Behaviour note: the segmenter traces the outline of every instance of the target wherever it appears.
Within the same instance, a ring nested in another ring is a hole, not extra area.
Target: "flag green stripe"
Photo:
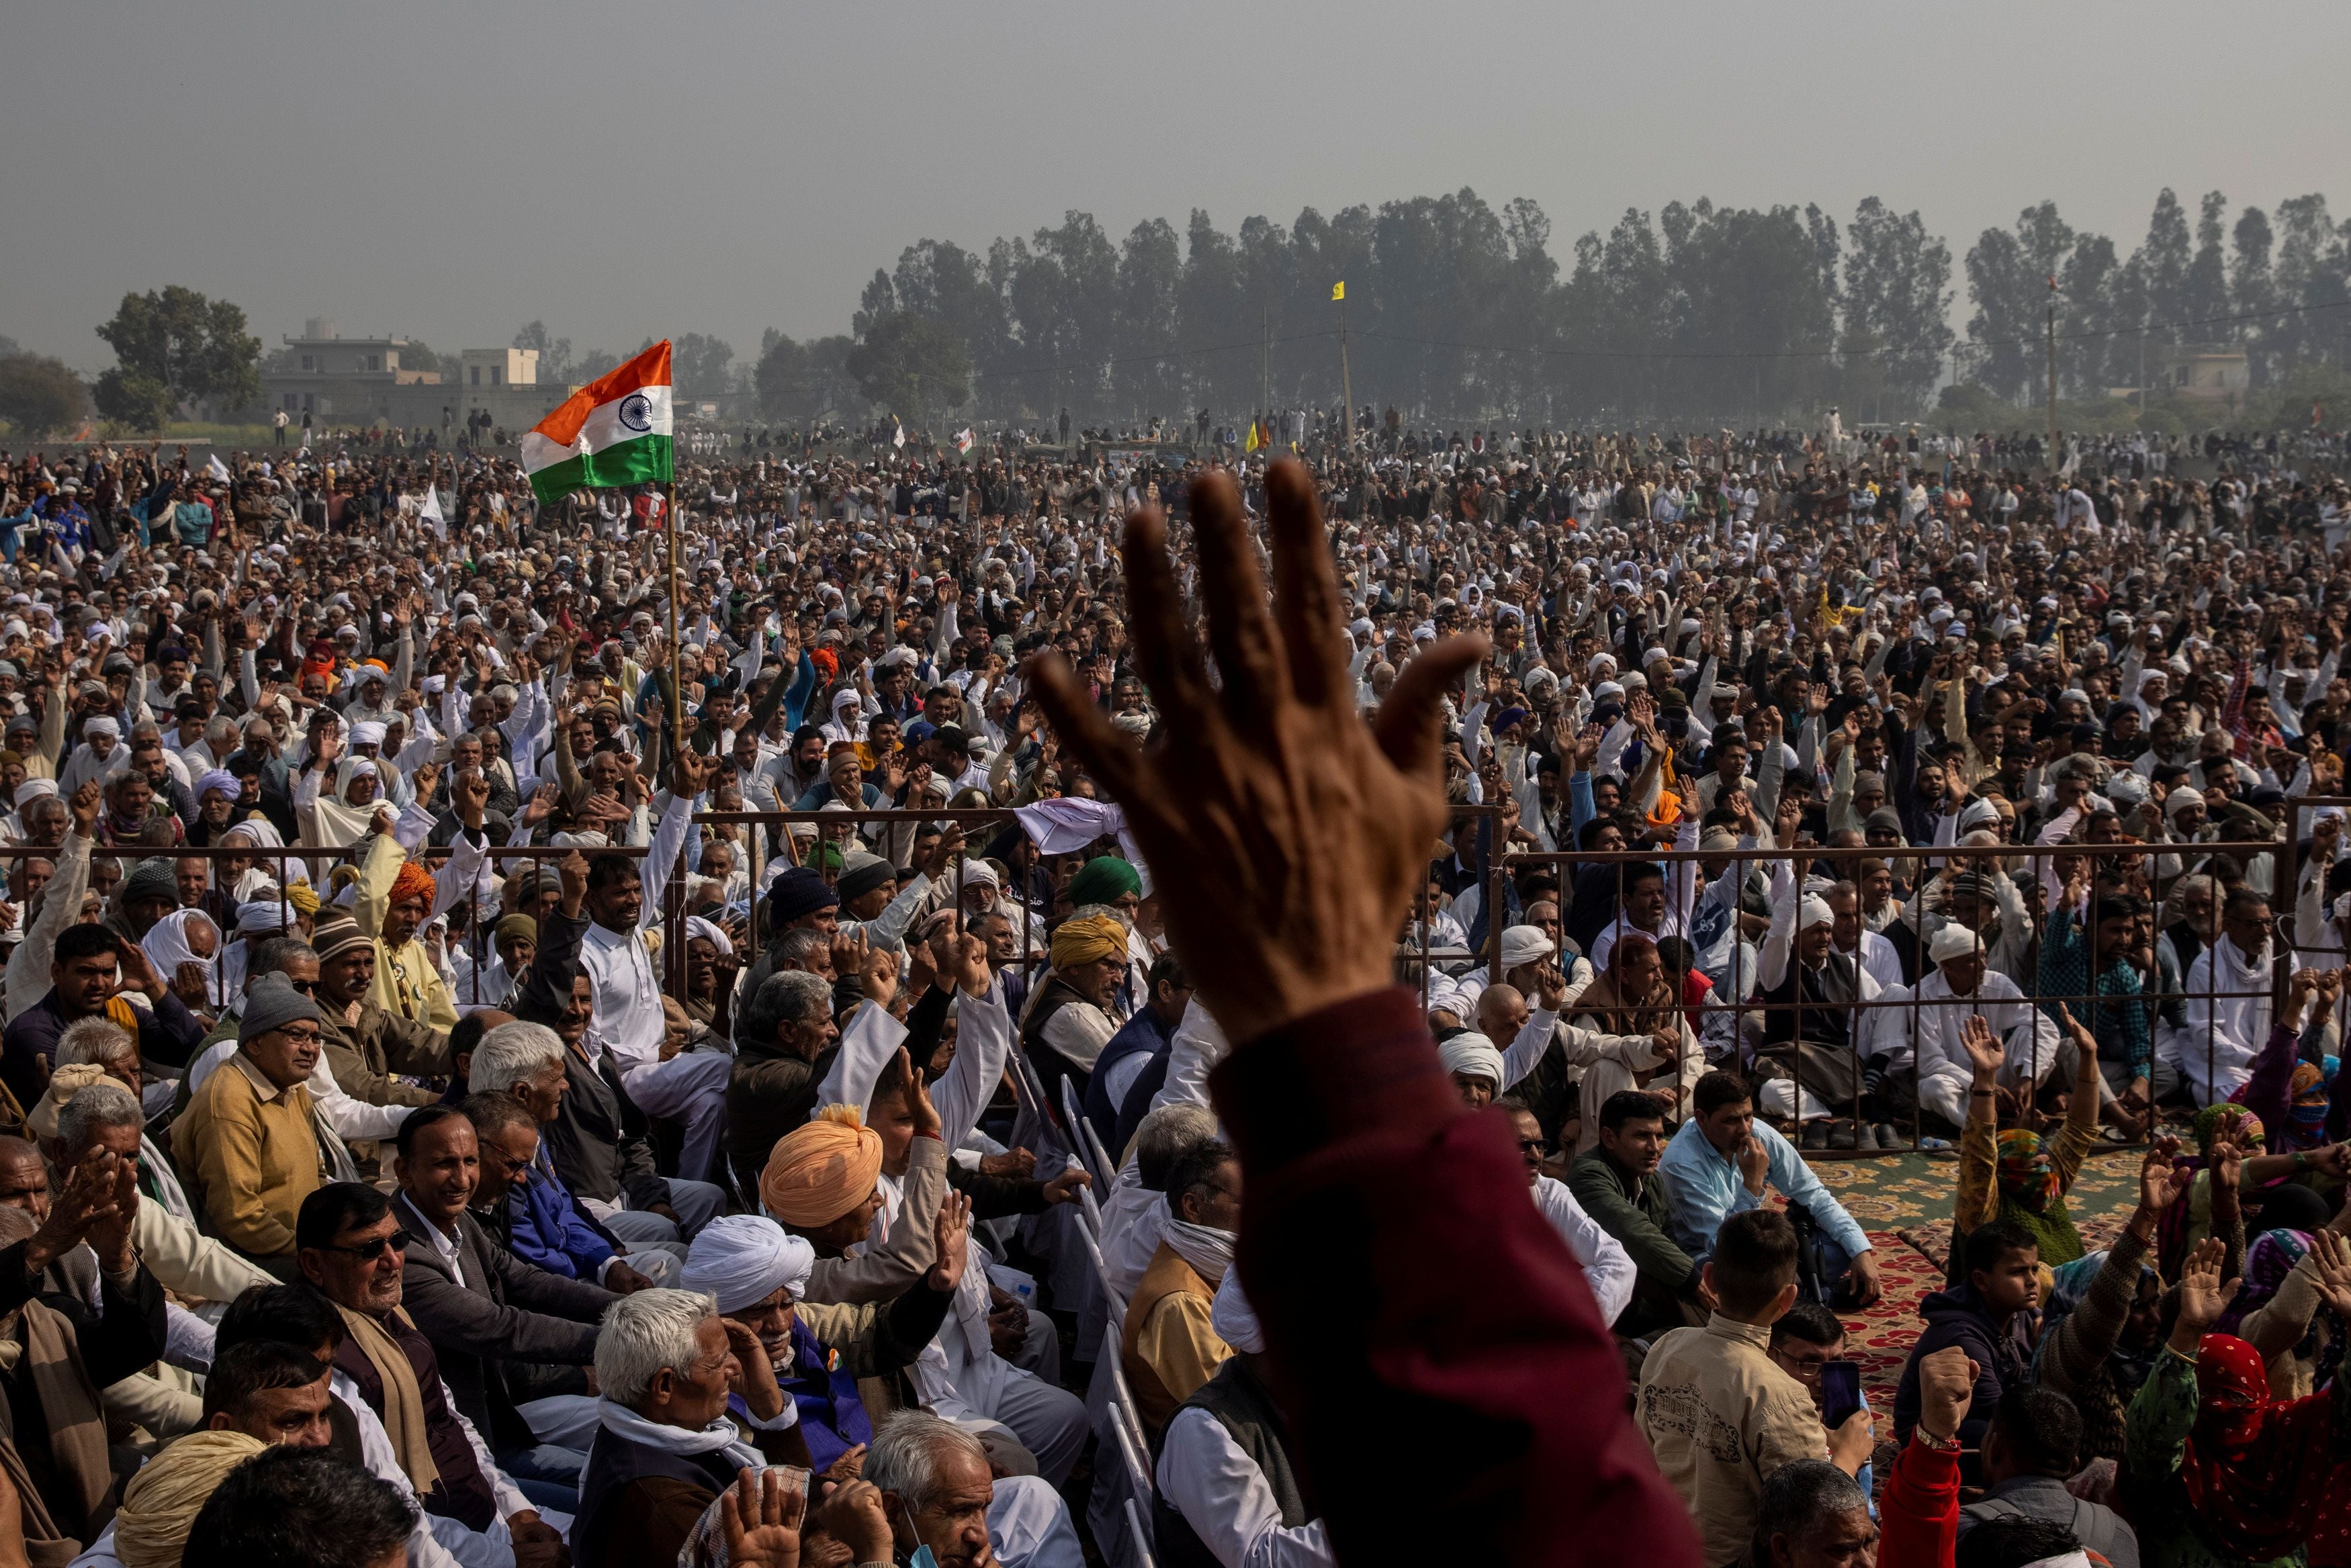
[[[674,449],[671,436],[648,435],[604,448],[595,452],[577,455],[531,472],[529,478],[538,502],[544,506],[580,488],[616,487],[671,481],[674,477]]]

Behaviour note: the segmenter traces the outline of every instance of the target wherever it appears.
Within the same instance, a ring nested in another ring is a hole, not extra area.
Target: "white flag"
[[[229,483],[232,477],[229,470],[216,451],[208,455],[207,462],[208,475],[214,480],[224,483]]]
[[[429,482],[417,513],[420,520],[434,524],[437,528],[445,526],[445,520],[438,498],[437,486]]]
[[[903,449],[905,444],[905,434],[902,423],[893,419],[893,448]]]

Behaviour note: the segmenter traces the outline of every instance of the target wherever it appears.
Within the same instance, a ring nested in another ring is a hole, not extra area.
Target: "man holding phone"
[[[1771,1326],[1769,1359],[1804,1386],[1821,1414],[1823,1426],[1833,1434],[1858,1411],[1868,1409],[1861,1386],[1859,1364],[1844,1358],[1845,1329],[1834,1313],[1819,1303],[1800,1301]],[[1876,1497],[1873,1466],[1865,1462],[1855,1477],[1865,1496]]]
[[[1635,1413],[1658,1467],[1689,1508],[1709,1568],[1736,1563],[1749,1548],[1759,1518],[1764,1484],[1781,1466],[1802,1460],[1826,1460],[1856,1476],[1872,1454],[1873,1423],[1867,1413],[1856,1413],[1834,1431],[1824,1430],[1812,1393],[1770,1355],[1771,1329],[1797,1303],[1798,1238],[1785,1213],[1775,1209],[1750,1209],[1722,1221],[1702,1272],[1718,1304],[1705,1327],[1675,1328],[1655,1340],[1643,1364]]]

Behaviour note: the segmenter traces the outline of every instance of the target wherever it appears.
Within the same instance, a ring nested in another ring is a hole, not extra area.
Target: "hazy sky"
[[[2351,213],[2351,124],[2339,94],[2351,13],[2336,0],[2266,0],[2241,7],[2152,0],[1918,5],[1462,4],[834,5],[180,0],[180,4],[28,3],[13,7],[0,66],[0,157],[11,230],[0,278],[0,333],[90,370],[111,361],[92,330],[125,292],[178,283],[239,302],[267,344],[323,315],[345,332],[413,335],[442,351],[501,345],[533,317],[584,350],[689,331],[716,332],[749,355],[768,325],[799,337],[844,329],[863,280],[921,236],[975,246],[1090,210],[1116,238],[1140,219],[1205,207],[1219,225],[1472,186],[1492,203],[1531,195],[1547,209],[1562,259],[1575,234],[1677,198],[1740,205],[1819,202],[1844,220],[1866,194],[1917,210],[1961,258],[1978,231],[2044,197],[2128,253],[2161,186],[2263,204],[2317,189]]]

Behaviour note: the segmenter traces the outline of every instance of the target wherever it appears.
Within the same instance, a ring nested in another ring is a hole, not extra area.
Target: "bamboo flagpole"
[[[679,518],[674,467],[664,491],[664,522],[667,543],[670,670],[668,712],[670,744],[666,749],[674,788],[684,781],[679,760],[686,749],[683,708],[684,667],[680,607]],[[664,965],[671,992],[683,997],[686,981],[684,942],[685,846],[681,841],[677,857],[664,882]]]

